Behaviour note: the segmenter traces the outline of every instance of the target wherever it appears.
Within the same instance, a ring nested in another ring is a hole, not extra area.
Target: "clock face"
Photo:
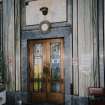
[[[44,25],[43,23],[41,27],[42,31],[47,31],[49,28],[48,24],[44,23]]]
[[[48,21],[44,21],[40,23],[40,28],[41,32],[45,33],[49,31],[50,29],[50,23]]]

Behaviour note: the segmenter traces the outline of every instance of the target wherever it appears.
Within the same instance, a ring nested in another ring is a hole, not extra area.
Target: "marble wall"
[[[40,0],[36,1],[32,1],[27,4],[29,5],[26,5],[26,25],[30,25],[41,24],[39,23],[46,20],[52,23],[57,22],[62,22],[67,21],[67,6],[68,8],[67,3],[67,1],[65,0],[56,0],[58,1],[54,0],[53,1],[51,0],[45,0],[41,1],[43,0]],[[42,7],[46,7],[48,8],[48,12],[47,15],[43,15],[42,11],[40,10]],[[59,4],[60,2],[60,6]]]
[[[70,101],[71,97],[70,92],[70,85],[73,84],[74,89],[73,91],[74,95],[78,95],[81,97],[87,97],[88,91],[87,89],[89,86],[104,87],[105,84],[104,67],[105,46],[104,39],[105,41],[104,32],[105,29],[103,29],[105,24],[104,20],[105,16],[103,17],[105,14],[103,9],[105,9],[105,1],[101,0],[68,0],[68,6],[70,10],[70,12],[68,9],[68,17],[71,17],[69,21],[71,35],[70,33],[69,46],[68,52],[69,56],[69,64],[65,67],[67,71],[66,74],[66,79],[65,83],[66,89],[67,90],[65,96],[67,100],[65,101]],[[30,33],[30,36],[25,35],[25,33],[22,37],[22,34],[24,30],[20,31],[20,23],[23,23],[20,16],[20,0],[3,0],[3,37],[4,49],[5,57],[7,65],[7,85],[8,91],[20,91],[21,87],[26,93],[27,89],[23,87],[27,87],[27,78],[23,77],[22,73],[26,73],[24,74],[27,75],[27,66],[26,58],[28,58],[24,55],[25,54],[21,55],[21,51],[26,54],[27,50],[27,41],[23,38],[29,37],[30,39],[32,35],[37,37],[37,32],[40,30],[35,30],[35,27],[28,29],[26,33]],[[58,29],[58,32],[61,32],[60,29],[62,26],[62,24],[56,24],[58,25],[53,26],[54,33],[55,34],[51,33],[48,35],[56,34],[55,30]],[[68,23],[64,24],[63,23],[63,27],[68,27]],[[65,31],[61,33],[66,36]],[[76,97],[73,98],[77,100],[80,98]],[[21,15],[25,14],[23,10]],[[48,36],[44,38],[52,38],[47,35]],[[39,37],[43,38],[43,34]],[[23,58],[25,58],[24,62],[22,62]],[[70,103],[66,105],[68,105],[72,102],[68,102]],[[103,4],[104,1],[104,6]],[[65,12],[64,15],[65,17]]]
[[[7,84],[8,90],[12,91],[19,90],[20,90],[20,1],[18,0],[3,0],[3,42],[4,48],[5,58],[7,66]]]
[[[102,7],[103,0],[97,1],[99,0],[73,0],[73,68],[74,76],[73,75],[74,83],[74,95],[85,96],[89,95],[88,94],[88,87],[92,86],[99,87],[104,87],[104,67],[103,62],[104,64],[103,51],[103,41],[104,43],[103,36],[103,5]]]

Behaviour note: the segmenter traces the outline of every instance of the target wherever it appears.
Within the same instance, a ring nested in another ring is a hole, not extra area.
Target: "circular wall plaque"
[[[50,22],[46,21],[44,21],[40,23],[40,28],[41,32],[46,33],[50,31],[51,26]]]

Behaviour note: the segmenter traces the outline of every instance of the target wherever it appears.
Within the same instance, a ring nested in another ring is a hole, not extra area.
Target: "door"
[[[63,104],[64,102],[64,49],[63,38],[58,38],[60,39],[55,39],[37,40],[29,40],[28,43],[28,50],[29,72],[29,90],[31,94],[31,101],[34,102],[47,102],[52,103]]]

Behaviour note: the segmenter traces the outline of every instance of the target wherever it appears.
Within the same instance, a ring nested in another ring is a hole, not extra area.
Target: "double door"
[[[58,38],[60,39],[55,39],[37,40],[29,40],[28,43],[28,52],[29,70],[29,90],[31,94],[31,101],[35,103],[36,102],[45,102],[52,103],[63,104],[64,102],[64,45],[63,38]]]

